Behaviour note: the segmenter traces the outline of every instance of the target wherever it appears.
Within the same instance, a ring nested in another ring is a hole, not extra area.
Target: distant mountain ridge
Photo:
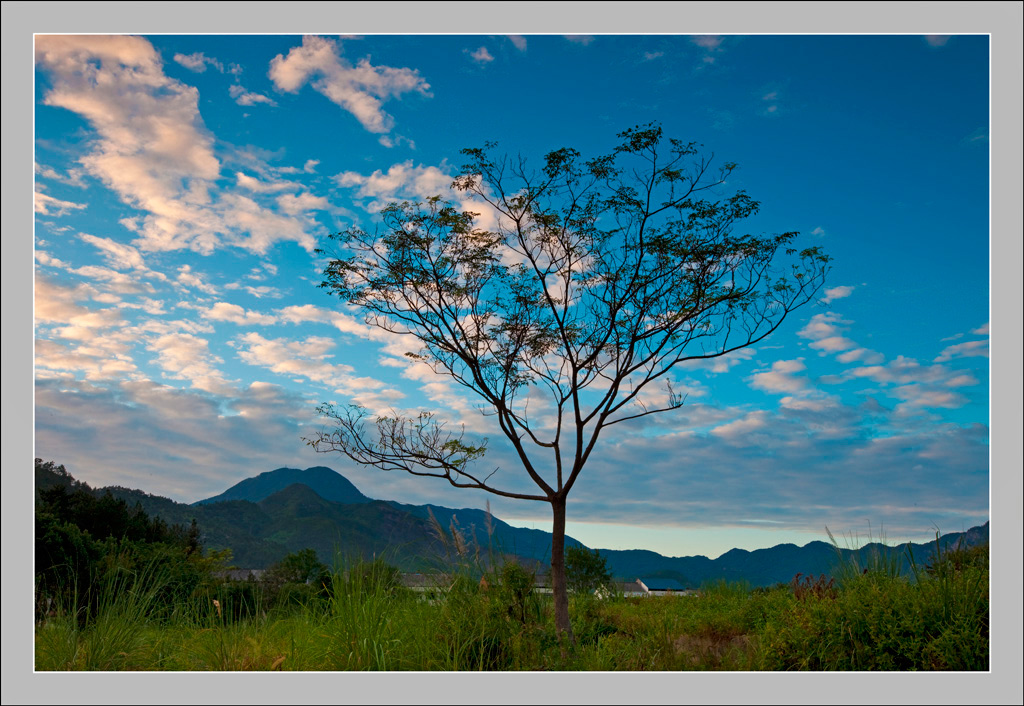
[[[119,487],[95,489],[141,505],[148,514],[160,516],[167,522],[187,525],[194,517],[202,530],[204,544],[212,549],[231,548],[236,565],[246,568],[265,568],[290,552],[312,547],[324,562],[331,563],[339,554],[342,559],[382,557],[404,571],[428,571],[440,569],[452,554],[437,535],[438,524],[444,533],[458,532],[470,555],[486,560],[491,554],[512,555],[545,567],[550,558],[550,532],[514,527],[480,509],[455,509],[432,505],[412,505],[368,498],[338,472],[321,466],[302,470],[282,467],[239,482],[223,493],[188,505],[133,489]],[[874,543],[856,550],[838,548],[819,540],[800,547],[790,543],[753,551],[733,549],[713,560],[705,556],[666,557],[649,550],[601,550],[614,577],[630,579],[645,577],[671,579],[690,588],[714,580],[747,581],[752,587],[788,582],[797,574],[831,574],[838,559],[856,559],[863,565],[872,552],[897,553],[907,567],[906,545],[886,546]],[[944,550],[959,542],[972,546],[989,541],[989,522],[964,532],[943,535],[940,542]],[[934,553],[935,543],[909,545],[918,564],[926,563]],[[37,471],[36,486],[75,482],[71,477],[40,477]],[[572,537],[566,537],[567,546],[583,545]]]
[[[293,484],[301,484],[313,489],[322,499],[345,504],[368,503],[372,500],[364,495],[346,478],[332,469],[320,465],[303,470],[284,467],[248,478],[232,486],[219,495],[195,502],[194,506],[232,500],[246,500],[257,503],[271,495]]]

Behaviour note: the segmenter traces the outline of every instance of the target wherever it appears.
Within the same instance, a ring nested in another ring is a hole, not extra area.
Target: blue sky
[[[609,151],[619,131],[656,119],[668,135],[701,143],[719,160],[739,163],[726,186],[746,190],[763,205],[746,226],[755,232],[801,231],[801,244],[820,245],[835,261],[819,304],[801,309],[774,335],[740,355],[686,368],[676,377],[689,393],[686,406],[602,439],[603,450],[585,470],[569,499],[569,533],[593,547],[650,548],[673,556],[823,539],[825,525],[837,533],[879,531],[898,541],[979,525],[989,516],[989,37],[982,35],[935,36],[549,35],[503,36],[98,36],[37,36],[35,74],[35,454],[61,463],[90,484],[132,486],[187,502],[216,494],[245,477],[282,466],[331,465],[372,497],[480,508],[489,498],[496,515],[514,523],[549,529],[548,507],[452,489],[446,483],[359,468],[340,456],[316,455],[301,440],[318,426],[317,403],[358,401],[373,409],[431,409],[474,432],[488,432],[469,395],[404,359],[402,342],[376,333],[317,286],[325,261],[312,252],[329,233],[355,224],[372,229],[376,211],[388,201],[444,194],[461,161],[458,152],[489,140],[535,161],[554,148],[572,146],[589,156]],[[487,463],[514,479],[517,464],[493,434]]]

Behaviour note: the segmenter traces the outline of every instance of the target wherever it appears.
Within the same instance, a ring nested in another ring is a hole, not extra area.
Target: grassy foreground
[[[988,670],[989,661],[989,571],[987,546],[947,553],[928,567],[914,567],[914,575],[903,578],[883,565],[864,568],[848,565],[837,570],[835,579],[797,577],[791,584],[757,589],[726,583],[705,586],[698,597],[597,598],[590,593],[572,596],[571,612],[577,644],[563,650],[555,634],[550,597],[534,594],[523,570],[513,564],[490,577],[487,591],[466,576],[453,576],[449,590],[426,596],[398,586],[393,573],[366,564],[333,573],[319,592],[301,592],[292,600],[277,601],[269,610],[247,610],[229,595],[214,591],[169,599],[158,575],[125,572],[106,584],[95,611],[86,619],[57,608],[36,624],[35,665],[37,670],[679,670]]]

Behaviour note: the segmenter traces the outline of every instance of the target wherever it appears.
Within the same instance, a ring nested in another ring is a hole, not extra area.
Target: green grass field
[[[64,609],[59,599],[37,622],[35,633],[36,670],[466,670],[632,670],[987,670],[989,666],[989,570],[987,546],[952,552],[905,578],[884,565],[838,567],[834,581],[804,576],[788,585],[754,589],[729,583],[704,586],[697,597],[596,598],[591,593],[571,596],[575,645],[561,645],[554,629],[550,597],[534,594],[514,569],[492,575],[487,591],[467,576],[453,576],[448,590],[425,596],[401,587],[382,565],[358,565],[333,573],[320,591],[304,585],[266,605],[257,586],[241,597],[214,587],[170,598],[158,573],[124,572],[105,582],[95,608],[85,616]]]

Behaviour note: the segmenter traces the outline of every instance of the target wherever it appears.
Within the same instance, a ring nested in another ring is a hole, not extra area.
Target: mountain
[[[703,556],[685,557],[666,557],[646,550],[601,550],[613,575],[629,578],[646,577],[674,578],[685,586],[696,587],[707,581],[746,581],[752,586],[764,586],[789,582],[799,573],[805,575],[833,574],[839,561],[856,561],[861,568],[870,565],[873,555],[892,557],[906,575],[911,569],[910,556],[920,566],[928,564],[936,554],[936,543],[913,543],[891,546],[873,543],[855,550],[840,548],[821,541],[813,541],[801,547],[789,543],[752,551],[734,548],[713,560]],[[961,533],[950,533],[942,536],[939,541],[942,553],[958,545],[969,547],[987,543],[989,539],[989,522]]]
[[[346,478],[330,468],[318,466],[303,470],[291,468],[281,468],[241,481],[220,494],[194,503],[200,505],[232,500],[246,500],[256,503],[293,484],[301,484],[307,486],[323,499],[339,503],[350,504],[370,502],[370,498],[366,497]]]
[[[469,508],[455,509],[432,505],[411,505],[368,498],[340,474],[324,466],[303,470],[282,468],[242,481],[220,495],[189,505],[133,489],[118,487],[92,489],[76,481],[61,467],[36,466],[36,490],[56,484],[78,485],[98,494],[107,492],[173,524],[187,525],[195,518],[202,532],[202,544],[211,549],[232,549],[233,564],[245,568],[266,568],[289,553],[312,547],[324,563],[332,564],[336,556],[345,559],[381,557],[404,571],[431,571],[443,568],[454,556],[452,533],[457,532],[471,559],[486,564],[490,556],[513,556],[545,567],[550,557],[551,534],[545,531],[513,527],[482,510]],[[838,560],[855,560],[864,567],[873,552],[892,556],[909,571],[908,547],[918,565],[927,564],[935,554],[935,543],[888,546],[873,543],[857,550],[841,549],[817,540],[800,547],[790,543],[753,551],[733,549],[713,560],[704,556],[666,557],[649,550],[600,550],[613,576],[629,580],[643,577],[669,578],[691,588],[715,580],[745,581],[754,587],[790,581],[798,573],[805,575],[832,574]],[[960,542],[969,547],[989,542],[989,522],[964,532],[943,535],[939,542],[944,551]],[[567,546],[582,544],[573,538],[566,537]],[[448,539],[439,539],[436,525]]]

